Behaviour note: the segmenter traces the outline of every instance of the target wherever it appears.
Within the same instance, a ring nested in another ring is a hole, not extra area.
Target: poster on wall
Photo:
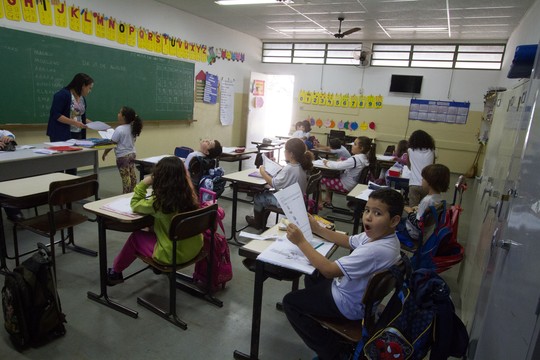
[[[409,111],[409,120],[417,120],[461,124],[466,124],[471,103],[467,102],[441,101],[433,100],[411,99]]]
[[[255,96],[264,96],[264,87],[265,83],[264,80],[254,80],[253,83],[252,94]]]
[[[214,75],[207,72],[206,75],[206,80],[205,84],[203,100],[205,103],[212,104],[216,104],[218,91],[219,80],[217,75]]]
[[[226,79],[221,79],[220,104],[220,121],[222,125],[232,125],[234,118],[234,80]]]

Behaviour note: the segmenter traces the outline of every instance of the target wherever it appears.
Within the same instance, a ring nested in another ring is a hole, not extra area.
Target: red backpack
[[[212,281],[211,285],[213,290],[217,290],[225,287],[225,283],[232,279],[232,266],[230,258],[230,250],[226,239],[224,235],[225,232],[222,220],[224,219],[225,215],[224,209],[218,206],[217,223],[224,234],[222,234],[216,230],[214,234],[214,246],[212,260],[212,275],[211,277]],[[208,257],[195,264],[195,269],[193,275],[194,281],[204,284],[207,282],[207,265]],[[207,230],[204,234],[204,247],[207,252],[210,253],[210,243],[211,231]],[[200,207],[204,207],[212,204],[212,202],[204,202]]]

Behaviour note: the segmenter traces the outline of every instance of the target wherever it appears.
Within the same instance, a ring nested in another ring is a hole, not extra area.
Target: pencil
[[[324,245],[324,243],[321,243],[317,245],[313,248],[315,249],[319,249],[318,248]]]

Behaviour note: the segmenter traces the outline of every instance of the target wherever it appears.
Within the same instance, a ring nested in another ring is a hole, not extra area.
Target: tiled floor
[[[166,277],[147,271],[121,284],[109,289],[109,295],[117,301],[138,311],[139,317],[134,319],[89,300],[86,293],[99,290],[98,259],[69,251],[57,256],[58,286],[63,310],[67,316],[67,332],[65,336],[45,346],[20,353],[14,350],[5,331],[0,331],[0,359],[168,359],[231,359],[234,349],[249,353],[254,274],[245,269],[238,254],[238,246],[230,246],[234,278],[217,296],[225,303],[221,309],[178,290],[177,309],[180,318],[188,323],[188,330],[184,331],[169,323],[137,304],[136,299],[139,295],[154,296],[166,305],[168,291]],[[260,359],[311,359],[314,355],[294,332],[283,314],[275,309],[275,305],[290,289],[292,283],[269,280],[265,282],[263,300],[260,352]],[[107,168],[100,171],[100,198],[119,194],[122,190],[117,168]],[[76,240],[78,244],[97,250],[97,223],[89,222],[75,228]],[[108,235],[108,264],[112,263],[113,258],[127,238],[127,234],[109,231]],[[19,236],[25,248],[32,248],[39,237],[22,231]],[[250,204],[239,203],[238,225],[244,224],[244,216],[253,210]],[[230,230],[231,202],[223,199],[218,202],[226,210],[225,229]],[[459,273],[459,266],[444,275],[453,288]],[[11,235],[11,225],[7,225],[5,231],[8,241],[8,252],[12,254]],[[337,229],[350,232],[353,225],[337,222]],[[237,163],[223,163],[227,172],[235,171]],[[135,270],[144,266],[137,260],[131,267]],[[460,226],[464,228],[469,224],[462,220]],[[449,192],[446,197],[451,201],[453,193]],[[336,204],[344,200],[336,197]],[[8,262],[9,267],[13,267],[13,262]],[[47,242],[45,238],[38,239]]]

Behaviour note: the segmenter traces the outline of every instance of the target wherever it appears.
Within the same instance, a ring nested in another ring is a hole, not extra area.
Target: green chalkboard
[[[145,120],[193,120],[194,90],[194,64],[182,61],[94,45],[0,27],[0,124],[32,124],[47,123],[53,94],[68,84],[76,73],[83,72],[91,76],[95,82],[92,92],[87,98],[87,115],[89,119],[107,122],[116,121],[118,110],[123,106],[131,106]]]

